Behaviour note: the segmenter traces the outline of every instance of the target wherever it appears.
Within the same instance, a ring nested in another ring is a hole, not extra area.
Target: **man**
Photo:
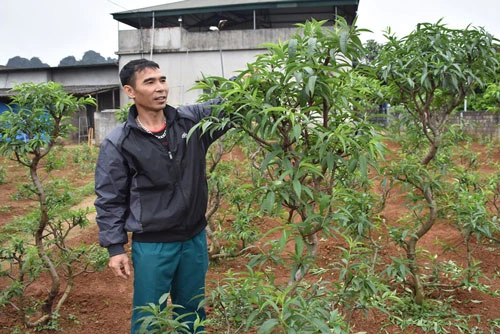
[[[192,314],[182,320],[194,321],[198,315],[201,319],[205,319],[205,310],[198,305],[204,297],[205,278],[208,265],[208,256],[205,229],[207,224],[205,217],[208,194],[205,157],[208,147],[226,131],[220,131],[202,135],[198,131],[187,138],[191,128],[203,118],[212,114],[211,106],[221,102],[217,99],[207,103],[174,108],[166,103],[169,90],[166,79],[156,62],[143,59],[128,62],[120,72],[120,78],[124,91],[134,102],[130,109],[127,121],[112,131],[102,143],[95,173],[96,206],[100,245],[108,249],[110,257],[108,267],[118,276],[127,279],[130,274],[130,265],[124,246],[128,241],[127,232],[132,232],[132,261],[134,269],[134,288],[131,333],[135,333],[140,327],[139,319],[142,315],[136,307],[158,302],[162,295],[169,292],[172,303],[184,306],[176,310],[179,314]]]

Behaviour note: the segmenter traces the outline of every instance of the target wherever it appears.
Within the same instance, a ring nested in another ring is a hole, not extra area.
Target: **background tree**
[[[481,111],[494,112],[500,112],[500,67],[497,68],[495,77],[493,80],[485,82],[485,84],[481,87],[476,87],[474,94],[469,95],[467,98],[467,110]],[[496,56],[498,61],[500,62],[500,47],[495,48],[497,52]]]
[[[364,62],[364,63],[368,64],[374,61],[379,54],[383,46],[383,44],[379,43],[376,41],[372,39],[369,40],[368,39],[364,45],[365,49],[365,53],[363,58]]]
[[[470,97],[467,102],[468,104],[468,110],[480,111],[495,112],[500,112],[500,82],[486,84],[486,88]]]
[[[495,52],[496,39],[482,28],[449,29],[439,21],[435,24],[425,23],[418,24],[416,30],[400,40],[393,35],[386,35],[388,41],[382,49],[376,62],[379,77],[388,84],[394,101],[403,105],[405,112],[402,116],[405,134],[400,139],[402,160],[391,166],[387,170],[393,182],[402,184],[408,195],[408,205],[413,213],[401,227],[392,231],[396,242],[405,249],[409,267],[412,274],[416,304],[422,304],[425,293],[417,257],[417,243],[435,224],[439,216],[443,214],[443,196],[446,192],[445,177],[450,167],[449,151],[457,142],[459,133],[447,121],[458,106],[462,105],[466,96],[473,94],[474,90],[494,78],[498,63]]]

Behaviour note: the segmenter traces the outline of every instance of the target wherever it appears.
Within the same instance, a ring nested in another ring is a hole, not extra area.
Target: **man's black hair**
[[[159,65],[155,62],[150,60],[144,59],[137,59],[129,62],[122,68],[119,75],[122,86],[129,85],[134,87],[134,84],[136,73],[141,71],[147,68],[159,69]]]

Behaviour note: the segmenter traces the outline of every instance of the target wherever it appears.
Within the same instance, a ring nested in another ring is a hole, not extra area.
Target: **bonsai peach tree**
[[[436,223],[439,218],[447,216],[446,209],[452,207],[446,204],[446,198],[453,189],[447,179],[455,167],[451,157],[456,144],[464,138],[460,128],[448,122],[450,116],[455,115],[468,95],[474,94],[475,89],[494,80],[498,62],[496,51],[498,47],[497,40],[482,28],[450,29],[439,21],[435,24],[427,23],[418,24],[416,29],[407,36],[399,38],[389,32],[386,36],[387,41],[374,63],[378,70],[378,76],[388,85],[393,103],[403,106],[404,110],[400,115],[404,130],[403,135],[398,137],[401,148],[401,159],[393,162],[386,170],[392,184],[402,186],[407,195],[410,214],[393,227],[391,233],[396,243],[405,250],[409,271],[411,275],[415,302],[421,306],[425,298],[425,284],[422,280],[422,274],[418,259],[417,244]]]
[[[375,128],[366,118],[360,107],[367,98],[373,98],[375,94],[356,80],[359,76],[353,63],[362,57],[364,50],[358,37],[360,30],[347,24],[340,16],[333,27],[326,27],[324,22],[313,21],[300,24],[297,33],[288,41],[276,44],[266,44],[268,51],[260,55],[234,80],[226,80],[219,78],[207,78],[200,87],[212,89],[213,94],[205,97],[222,96],[224,103],[219,107],[228,115],[222,122],[212,119],[201,124],[205,131],[230,125],[250,138],[257,144],[258,148],[251,156],[253,165],[258,170],[253,197],[247,197],[250,203],[260,203],[262,211],[271,214],[287,210],[282,226],[283,234],[279,244],[282,249],[292,240],[296,251],[291,257],[292,262],[290,283],[298,282],[304,277],[318,249],[318,233],[335,233],[339,226],[346,227],[357,219],[350,214],[357,211],[346,207],[345,198],[355,199],[350,204],[359,205],[356,194],[365,193],[368,183],[370,165],[375,165],[375,160],[382,148]],[[361,232],[366,226],[357,226]]]
[[[103,266],[105,257],[97,251],[98,247],[93,246],[71,247],[67,244],[69,231],[75,228],[82,228],[89,222],[86,216],[88,210],[69,211],[60,205],[69,194],[57,187],[50,177],[50,161],[46,161],[56,142],[70,133],[72,127],[68,117],[86,105],[95,105],[94,99],[90,97],[77,98],[66,93],[60,84],[52,82],[38,84],[24,83],[12,88],[13,97],[9,110],[0,115],[0,154],[9,158],[28,170],[29,178],[25,185],[28,197],[37,201],[39,206],[35,214],[29,216],[26,223],[8,240],[3,241],[0,250],[0,258],[3,263],[1,274],[10,278],[12,283],[1,296],[0,305],[10,305],[19,312],[25,326],[34,327],[48,323],[58,313],[73,287],[74,279],[80,273]],[[47,273],[50,278],[45,295],[39,300],[29,295],[27,289],[43,273]]]
[[[376,128],[369,120],[363,109],[367,100],[374,101],[379,88],[377,80],[362,76],[355,65],[365,52],[358,36],[361,31],[338,16],[333,27],[327,27],[325,21],[312,21],[301,24],[290,40],[276,44],[266,44],[267,52],[262,54],[234,79],[207,78],[197,87],[213,91],[203,99],[219,96],[224,100],[215,113],[224,112],[227,117],[220,121],[215,117],[199,124],[205,132],[221,127],[230,126],[254,142],[257,149],[248,156],[255,169],[253,175],[253,191],[249,191],[246,201],[253,206],[258,205],[262,212],[280,217],[282,223],[277,229],[281,234],[269,251],[285,254],[280,256],[257,254],[249,265],[264,264],[267,260],[280,261],[290,267],[290,289],[284,294],[291,298],[301,282],[315,262],[319,244],[319,236],[351,234],[355,240],[364,240],[372,227],[370,197],[370,173],[384,148]],[[295,327],[308,331],[323,320],[313,319],[290,310],[294,315],[287,320],[272,319],[263,327],[286,330],[285,322],[298,321],[305,327]],[[348,290],[350,275],[343,288]],[[331,306],[322,305],[328,311]],[[274,317],[271,309],[268,317]]]

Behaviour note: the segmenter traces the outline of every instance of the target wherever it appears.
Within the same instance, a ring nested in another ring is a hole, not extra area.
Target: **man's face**
[[[136,73],[134,86],[126,85],[125,84],[124,89],[127,95],[135,101],[138,111],[159,111],[163,110],[167,102],[168,93],[169,91],[165,76],[161,73],[160,69],[150,68],[145,68],[145,69]]]

